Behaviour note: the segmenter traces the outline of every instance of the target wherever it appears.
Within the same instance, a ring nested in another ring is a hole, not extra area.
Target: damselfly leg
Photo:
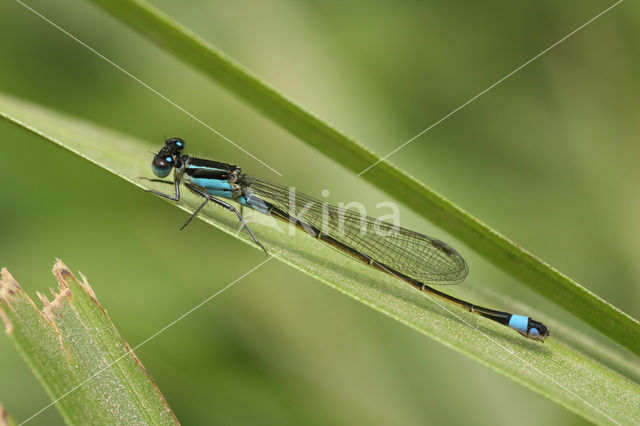
[[[148,181],[162,183],[171,185],[175,185],[175,194],[173,197],[167,194],[157,191],[150,189],[145,189],[147,191],[173,201],[180,201],[180,183],[177,179],[173,182],[160,179],[151,179],[144,177],[140,177],[140,178]]]
[[[197,188],[192,185],[185,183],[185,186],[194,193],[205,198],[204,202],[194,211],[180,229],[183,230],[201,210],[206,204],[210,201],[236,214],[243,227],[248,233],[255,243],[268,255],[267,249],[262,245],[252,232],[243,218],[241,213],[233,206],[206,193]],[[144,177],[140,177],[148,181],[171,185],[175,185],[175,195],[173,196],[157,191],[148,188],[147,191],[173,201],[180,201],[180,183],[177,179],[173,182],[160,179],[151,179]]]
[[[235,213],[244,228],[248,233],[256,244],[268,255],[268,253],[265,248],[254,235],[244,220],[242,216],[238,210],[230,204],[216,198],[197,188],[185,182],[185,186],[193,192],[205,198],[205,202],[200,205],[183,226],[182,229],[190,222],[205,205],[209,201],[213,202],[226,209]]]

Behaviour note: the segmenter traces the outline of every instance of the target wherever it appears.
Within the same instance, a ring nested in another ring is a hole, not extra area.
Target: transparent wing
[[[290,216],[319,230],[344,244],[348,245],[378,262],[403,274],[427,284],[456,284],[464,280],[468,273],[468,266],[460,254],[445,243],[434,238],[363,215],[353,210],[341,209],[298,192],[291,188],[246,175],[245,179],[252,193],[276,206]]]

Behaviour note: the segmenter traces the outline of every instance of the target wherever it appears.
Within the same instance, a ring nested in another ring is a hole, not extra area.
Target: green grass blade
[[[53,272],[59,284],[59,289],[51,302],[38,293],[45,306],[41,312],[5,268],[3,269],[0,284],[0,313],[5,323],[8,334],[48,393],[54,401],[61,397],[55,404],[67,424],[177,424],[177,420],[157,387],[133,352],[129,353],[130,347],[120,336],[86,281],[79,282],[62,262],[58,261],[54,267]]]
[[[640,322],[626,314],[492,229],[420,182],[386,161],[382,161],[363,175],[365,179],[462,241],[496,266],[636,354],[640,356]],[[221,52],[145,2],[134,0],[91,0],[166,50],[212,79],[291,133],[350,170],[360,172],[379,160],[377,156],[358,143],[323,122],[272,88]]]
[[[555,331],[553,337],[543,344],[527,340],[505,327],[453,307],[441,305],[398,280],[349,259],[299,232],[289,236],[287,227],[267,216],[250,212],[252,229],[270,252],[282,261],[418,331],[435,339],[551,399],[592,421],[601,424],[631,423],[640,416],[640,386],[572,347],[563,336],[570,336],[574,340],[582,334],[550,320],[548,325]],[[157,146],[144,143],[126,136],[8,96],[0,94],[0,115],[11,122],[70,150],[142,188],[145,183],[136,177],[149,175],[150,151],[157,150]],[[235,216],[218,208],[205,208],[200,218],[228,233],[249,242],[244,234],[237,234],[238,225]],[[191,212],[200,201],[187,192],[179,207]],[[637,363],[619,360],[620,370],[638,371]],[[598,359],[618,357],[615,352],[603,347]],[[490,294],[491,298],[502,299],[500,295]],[[505,301],[504,306],[513,306],[513,302]],[[518,309],[523,310],[527,307],[519,304]]]

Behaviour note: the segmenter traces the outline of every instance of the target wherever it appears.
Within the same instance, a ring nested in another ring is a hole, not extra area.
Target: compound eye
[[[171,138],[165,141],[166,146],[171,147],[173,152],[174,151],[178,152],[184,149],[186,145],[184,141],[182,139],[178,138]]]
[[[156,156],[152,163],[152,170],[155,175],[161,178],[168,176],[172,168],[173,158],[169,156],[165,157]]]

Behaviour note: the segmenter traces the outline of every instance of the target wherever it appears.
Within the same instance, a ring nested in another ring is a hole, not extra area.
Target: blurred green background
[[[625,2],[388,159],[633,317],[640,317],[640,239],[640,166],[640,56],[639,4]],[[581,424],[585,421],[543,397],[286,266],[273,262],[246,278],[137,351],[183,424],[514,424]],[[189,1],[152,0],[153,4],[242,63],[287,96],[380,154],[386,154],[612,4],[604,1],[537,2],[309,1]],[[263,254],[199,221],[179,233],[185,213],[62,149],[3,122],[0,127],[2,198],[0,205],[0,261],[31,295],[54,285],[50,269],[56,256],[85,274],[122,335],[133,346],[263,260]],[[289,184],[317,197],[327,187],[333,202],[359,200],[372,207],[389,198],[308,147],[87,2],[30,0],[28,4],[284,174],[278,177],[15,2],[0,3],[0,90],[161,144],[165,136],[181,136],[189,143],[189,153],[239,164],[249,173]],[[4,333],[0,338],[0,400],[17,419],[25,419],[50,401]],[[445,234],[403,208],[401,224],[450,241],[468,260],[472,272],[467,287],[493,287],[523,301],[536,296]],[[29,423],[44,426],[63,423],[54,408]],[[613,345],[571,317],[565,319],[593,336],[597,344]],[[540,318],[566,313],[541,301]]]

